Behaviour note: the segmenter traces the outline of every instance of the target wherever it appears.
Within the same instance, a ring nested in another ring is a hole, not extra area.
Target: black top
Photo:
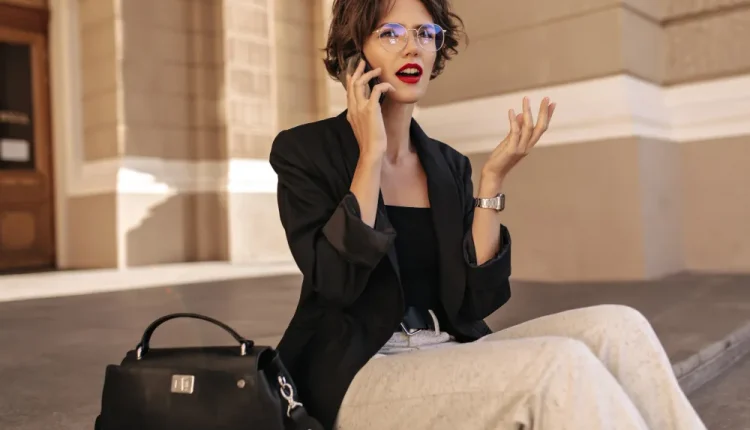
[[[332,428],[340,405],[354,376],[388,340],[404,315],[403,293],[397,277],[398,260],[394,244],[395,230],[388,220],[384,202],[379,202],[374,227],[362,222],[359,203],[350,188],[359,157],[359,145],[344,112],[339,116],[283,131],[274,139],[269,160],[278,177],[277,198],[280,218],[290,250],[303,276],[299,303],[277,349],[295,384],[302,403],[327,428]],[[496,256],[481,265],[477,265],[471,228],[474,212],[472,171],[469,159],[445,144],[429,138],[412,119],[410,136],[427,177],[429,198],[439,258],[439,297],[446,316],[445,330],[460,342],[475,340],[491,332],[484,320],[510,298],[511,241],[507,228],[501,227],[501,248]]]
[[[437,238],[435,232],[430,208],[423,208],[400,206],[386,206],[388,218],[396,232],[395,246],[406,307],[415,307],[426,321],[430,321],[428,309],[438,311],[440,307],[438,286],[439,280],[439,259]]]

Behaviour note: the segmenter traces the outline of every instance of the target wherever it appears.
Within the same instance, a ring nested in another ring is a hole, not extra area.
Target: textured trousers
[[[386,356],[370,360],[356,375],[342,403],[336,426],[340,430],[394,429],[425,430],[459,429],[466,430],[527,430],[674,429],[697,430],[705,427],[678,384],[666,353],[649,323],[639,312],[626,306],[603,305],[563,312],[535,319],[489,335],[476,342]]]

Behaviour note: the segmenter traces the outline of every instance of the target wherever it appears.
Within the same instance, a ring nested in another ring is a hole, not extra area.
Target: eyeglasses
[[[400,24],[394,23],[386,23],[378,29],[373,32],[378,38],[381,45],[389,52],[399,52],[406,47],[408,43],[409,33],[414,32],[414,38],[416,45],[425,50],[431,52],[435,52],[442,48],[445,40],[445,30],[436,24],[423,24],[419,28],[409,29]]]

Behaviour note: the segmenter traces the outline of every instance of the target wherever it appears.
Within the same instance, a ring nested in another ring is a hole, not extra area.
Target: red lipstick
[[[423,73],[423,69],[419,64],[413,63],[408,63],[403,66],[396,72],[396,76],[403,82],[409,84],[415,84],[419,82]]]

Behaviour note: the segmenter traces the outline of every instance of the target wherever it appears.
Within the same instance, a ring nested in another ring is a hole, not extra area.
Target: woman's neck
[[[410,126],[414,108],[414,104],[405,104],[394,102],[390,102],[387,98],[381,107],[387,138],[387,144],[386,157],[390,162],[394,163],[404,156],[410,153]]]

